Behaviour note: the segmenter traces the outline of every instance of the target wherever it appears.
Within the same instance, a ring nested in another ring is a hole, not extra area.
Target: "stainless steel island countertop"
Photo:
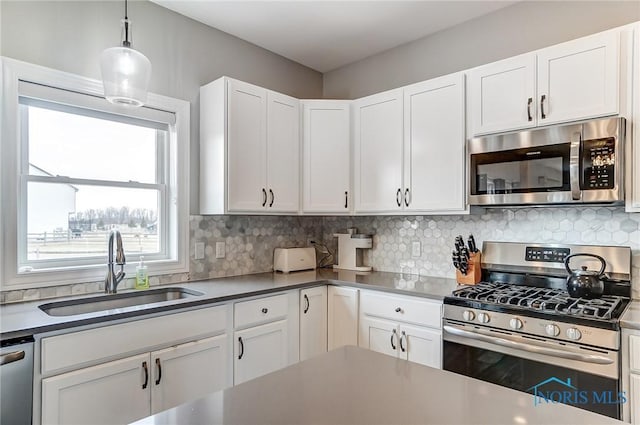
[[[196,308],[253,296],[267,295],[271,293],[326,284],[340,285],[441,300],[458,286],[455,279],[422,276],[407,274],[380,272],[358,273],[350,271],[335,271],[331,269],[320,269],[285,274],[272,272],[179,283],[164,285],[159,287],[180,287],[200,292],[204,295],[166,302],[140,305],[70,316],[49,316],[38,307],[52,301],[101,296],[101,294],[90,294],[82,296],[24,302],[0,305],[0,339],[5,340],[29,336],[36,334],[87,325],[112,322],[118,320],[140,318],[153,314],[165,314],[188,308]]]
[[[550,424],[623,424],[617,420],[570,406],[544,402],[534,405],[534,396],[446,371],[439,370],[356,347],[343,347],[323,355],[168,410],[138,421],[134,425],[204,424],[409,424],[513,424],[517,425]]]

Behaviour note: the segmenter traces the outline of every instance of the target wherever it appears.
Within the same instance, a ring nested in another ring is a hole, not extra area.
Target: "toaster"
[[[316,268],[316,252],[314,247],[307,247],[303,248],[276,248],[274,251],[274,271],[280,271],[284,273],[288,273],[292,271],[307,270]]]

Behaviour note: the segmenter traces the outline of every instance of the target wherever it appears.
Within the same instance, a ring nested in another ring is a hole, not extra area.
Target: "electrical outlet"
[[[219,259],[225,258],[226,254],[226,249],[225,242],[216,242],[216,251],[215,249],[216,258]]]
[[[412,243],[412,257],[420,257],[421,255],[421,242],[419,241],[415,241],[413,242]]]
[[[204,259],[205,255],[205,246],[204,242],[197,242],[195,243],[194,254],[194,259],[198,260],[203,259]]]

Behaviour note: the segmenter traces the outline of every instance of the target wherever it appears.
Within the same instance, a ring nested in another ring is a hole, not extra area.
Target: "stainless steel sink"
[[[50,316],[68,316],[105,311],[109,310],[155,303],[171,301],[203,295],[203,293],[197,291],[180,288],[171,287],[137,292],[132,292],[110,295],[99,296],[65,301],[53,302],[40,305],[39,308]]]

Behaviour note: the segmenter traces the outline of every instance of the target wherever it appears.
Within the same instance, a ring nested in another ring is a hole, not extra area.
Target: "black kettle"
[[[590,299],[600,297],[604,291],[604,283],[602,279],[606,266],[606,261],[601,257],[597,255],[584,253],[578,253],[566,257],[564,262],[566,270],[570,274],[567,278],[567,290],[570,296],[574,298],[583,298]],[[598,259],[601,263],[601,267],[598,272],[587,270],[587,266],[582,266],[580,270],[572,270],[569,265],[569,259],[580,256],[592,257]]]

